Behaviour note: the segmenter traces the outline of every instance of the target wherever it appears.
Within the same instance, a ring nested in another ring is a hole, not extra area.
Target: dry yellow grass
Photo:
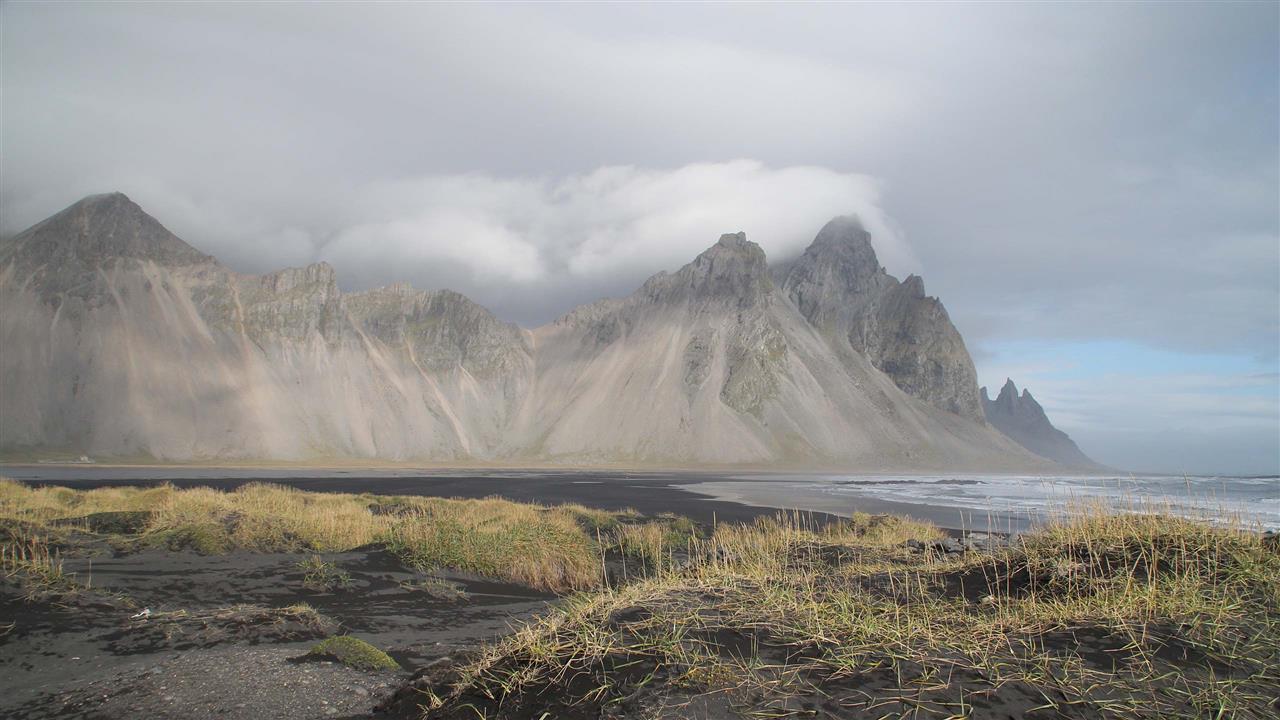
[[[478,717],[536,716],[572,712],[587,716],[605,707],[616,713],[638,693],[650,693],[647,707],[675,702],[662,717],[679,717],[679,704],[695,696],[723,696],[746,716],[809,716],[812,704],[835,703],[834,717],[967,717],[997,694],[1020,698],[1012,711],[1032,716],[1111,717],[1265,717],[1280,688],[1280,555],[1255,532],[1154,515],[1115,514],[1099,507],[1053,522],[1001,551],[947,557],[905,551],[901,539],[928,539],[931,528],[908,521],[862,518],[832,528],[815,529],[793,514],[747,526],[720,526],[713,537],[693,543],[688,564],[647,580],[576,596],[459,670],[448,682],[423,688],[423,708],[429,717],[460,717],[459,706]]]
[[[383,543],[411,563],[425,569],[446,568],[506,580],[557,592],[593,587],[601,581],[600,550],[596,543],[597,532],[615,533],[625,522],[639,522],[634,512],[611,513],[575,505],[548,507],[496,499],[468,500],[307,492],[268,484],[249,484],[229,493],[206,488],[178,489],[168,484],[149,489],[116,488],[79,491],[53,487],[33,488],[11,480],[0,479],[0,519],[52,532],[99,513],[143,512],[145,527],[132,542],[213,553],[233,550],[334,552]]]

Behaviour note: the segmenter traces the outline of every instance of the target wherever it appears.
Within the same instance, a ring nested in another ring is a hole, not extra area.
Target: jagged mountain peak
[[[910,296],[917,299],[924,299],[927,297],[922,277],[911,273],[901,284],[902,290]]]
[[[840,243],[853,243],[870,242],[870,234],[866,229],[859,216],[855,214],[834,216],[821,228],[814,241],[815,245],[824,245]]]
[[[579,307],[554,324],[525,332],[450,290],[421,291],[404,284],[358,293],[342,293],[333,267],[323,262],[262,275],[236,274],[189,247],[121,194],[89,197],[0,246],[0,335],[19,350],[0,354],[0,447],[76,447],[95,455],[292,458],[326,457],[567,459],[599,462],[834,463],[869,467],[1036,466],[1037,461],[965,411],[963,388],[972,382],[945,362],[965,354],[937,301],[917,299],[918,279],[899,283],[880,270],[861,225],[848,219],[831,223],[809,258],[833,279],[849,273],[843,262],[867,251],[877,272],[864,295],[843,293],[837,284],[810,283],[832,325],[819,326],[773,285],[764,251],[741,232],[726,234],[678,271],[656,275],[630,297]]]
[[[990,424],[1032,452],[1070,467],[1094,469],[1102,467],[1085,455],[1067,434],[1053,426],[1043,408],[1034,398],[1028,388],[1023,388],[1020,395],[1016,385],[1011,379],[1007,379],[996,399],[990,400],[984,387],[981,392],[984,415]]]
[[[642,290],[648,297],[660,301],[703,299],[731,300],[743,306],[752,305],[773,289],[766,256],[760,245],[746,239],[745,232],[723,234],[717,242],[675,273],[659,273],[647,280]]]
[[[747,240],[745,232],[723,234],[715,244],[697,256],[691,265],[717,265],[722,272],[732,271],[767,272],[767,260],[763,250],[757,243]]]
[[[149,261],[171,266],[214,263],[214,258],[196,250],[171,232],[123,193],[112,192],[87,196],[47,219],[18,234],[13,240],[13,252],[30,267],[45,265],[57,266],[76,265],[94,266],[116,258],[125,258]]]
[[[745,232],[740,231],[736,233],[726,233],[721,235],[714,247],[736,250],[744,250],[751,246],[759,247],[747,241]]]
[[[1045,413],[1028,388],[1023,388],[1020,392],[1015,382],[1007,378],[995,400],[991,401],[985,393],[986,388],[982,388],[984,403],[1000,407],[1003,412],[1033,418],[1038,422],[1040,417],[1044,417]],[[1043,422],[1048,423],[1047,416]]]
[[[922,278],[912,275],[901,283],[887,273],[879,263],[869,234],[857,216],[839,216],[826,224],[806,251],[779,273],[782,290],[809,322],[837,343],[863,355],[907,393],[943,409],[975,419],[983,417],[977,390],[976,373],[962,339],[938,299],[926,297]]]
[[[848,283],[865,283],[867,279],[884,273],[872,244],[872,237],[855,214],[835,217],[821,229],[804,254],[820,264],[832,268]]]

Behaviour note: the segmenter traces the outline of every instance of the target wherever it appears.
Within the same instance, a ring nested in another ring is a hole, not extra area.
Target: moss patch
[[[307,653],[307,657],[321,659],[331,659],[353,668],[364,670],[400,670],[400,665],[384,652],[364,641],[350,636],[334,636],[326,639],[317,644]]]

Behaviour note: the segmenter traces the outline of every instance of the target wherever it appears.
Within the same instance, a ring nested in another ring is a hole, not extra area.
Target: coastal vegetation
[[[55,599],[77,592],[81,586],[65,572],[60,558],[41,535],[32,532],[21,526],[11,525],[0,529],[0,573],[6,581],[13,581],[21,589],[24,599],[30,601]]]
[[[149,488],[115,487],[81,491],[58,487],[33,487],[0,478],[0,532],[4,532],[6,565],[51,577],[59,574],[57,555],[77,534],[102,536],[124,551],[157,548],[215,554],[233,551],[327,553],[374,545],[387,547],[408,565],[426,572],[451,569],[558,593],[595,587],[603,583],[602,560],[610,552],[658,557],[668,545],[681,545],[696,529],[682,518],[645,519],[632,511],[610,512],[572,504],[551,507],[493,499],[473,500],[305,492],[281,486],[254,483],[228,493],[207,488],[179,489],[167,484]],[[302,560],[301,570],[319,585],[338,586],[343,579],[319,557]]]
[[[297,564],[298,569],[304,573],[303,580],[303,586],[309,589],[322,592],[347,588],[352,585],[352,579],[349,573],[339,568],[333,563],[325,560],[317,555],[313,555]]]
[[[687,563],[623,586],[575,595],[535,622],[460,665],[427,675],[402,699],[428,717],[675,717],[735,714],[747,717],[1272,717],[1280,694],[1280,553],[1259,534],[1164,516],[1115,514],[1099,508],[1074,515],[992,549],[958,553],[936,552],[932,543],[903,543],[929,533],[929,528],[901,519],[867,518],[818,530],[787,514],[749,526],[721,526],[706,540],[695,541]]]
[[[1240,526],[1093,506],[1072,507],[1021,536],[951,535],[928,523],[897,516],[856,514],[844,520],[785,512],[748,522],[699,527],[685,518],[503,501],[312,493],[256,483],[231,492],[167,486],[79,491],[0,480],[0,566],[33,600],[88,591],[90,582],[63,571],[62,555],[105,545],[118,552],[296,552],[304,583],[323,590],[342,589],[351,579],[324,554],[377,546],[420,575],[407,588],[422,591],[423,602],[468,602],[459,585],[437,574],[448,571],[496,579],[562,595],[536,618],[500,639],[428,666],[382,708],[393,717],[457,718],[785,717],[1272,717],[1280,694],[1280,551],[1274,538]],[[333,628],[307,608],[240,608],[155,613],[135,634],[152,633],[157,647],[172,633],[221,641],[279,626],[273,637],[300,639],[332,636]],[[382,652],[340,634],[316,646],[315,654],[384,667]]]

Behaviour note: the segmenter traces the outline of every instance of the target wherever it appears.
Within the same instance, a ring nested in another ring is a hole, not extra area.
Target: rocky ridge
[[[862,356],[891,378],[905,392],[939,408],[976,420],[983,416],[978,396],[975,369],[962,339],[939,300],[925,295],[923,280],[913,274],[900,283],[880,266],[868,234],[856,217],[848,216],[830,220],[803,255],[780,272],[780,285],[807,320],[820,330],[844,357]]]
[[[684,268],[656,275],[628,298],[595,302],[531,332],[506,323],[456,292],[416,290],[402,284],[353,294],[340,291],[333,268],[323,263],[256,276],[237,274],[175,237],[122,194],[93,196],[0,244],[0,341],[7,350],[0,355],[0,449],[173,459],[265,458],[299,460],[347,457],[393,459],[706,464],[818,465],[873,469],[950,468],[1023,469],[1043,464],[982,422],[971,360],[939,301],[925,296],[919,277],[899,282],[880,268],[868,235],[853,218],[839,218],[826,226],[804,256],[784,268],[770,268],[762,250],[740,233],[726,235]]]

